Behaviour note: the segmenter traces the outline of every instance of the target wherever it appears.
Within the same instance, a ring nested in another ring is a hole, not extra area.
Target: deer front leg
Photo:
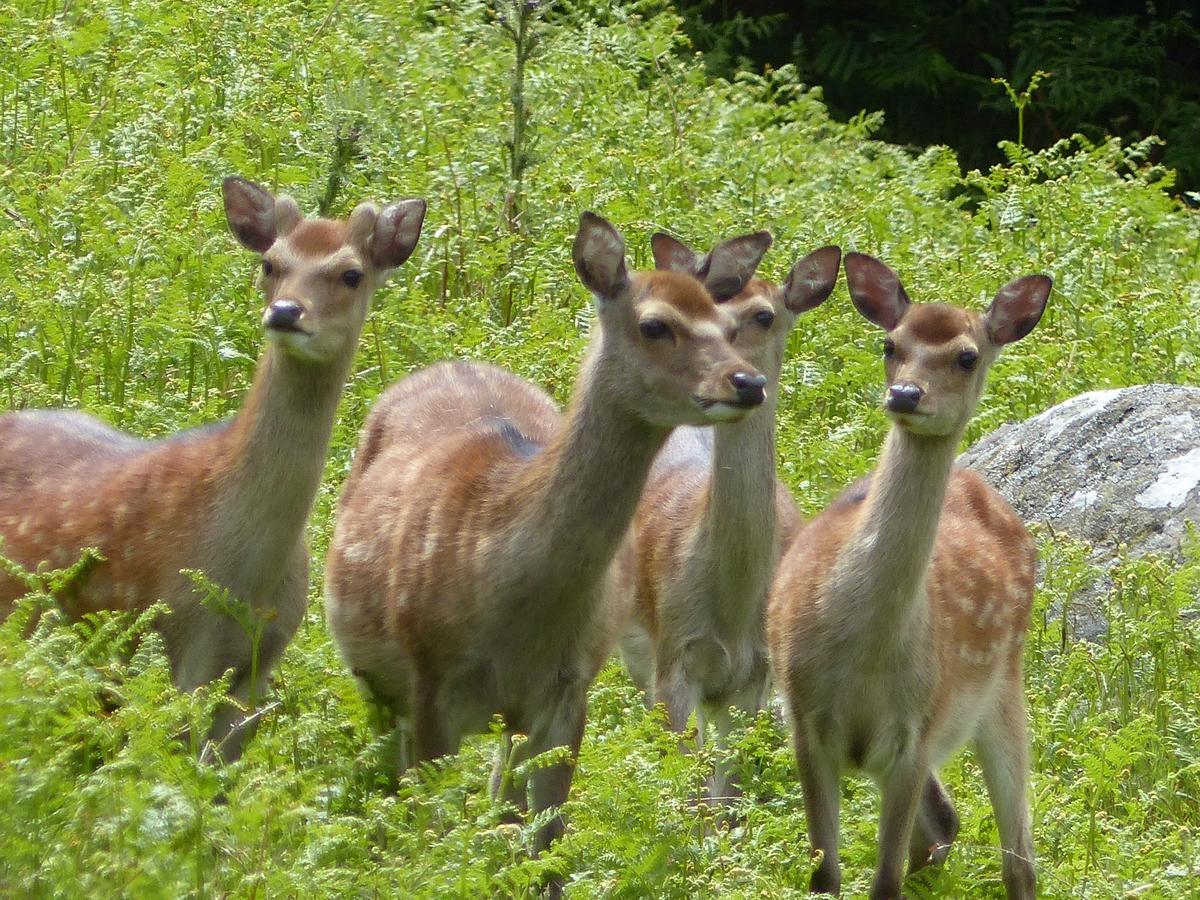
[[[1007,897],[1011,900],[1032,900],[1036,893],[1036,881],[1030,812],[1027,797],[1029,777],[1027,723],[1021,676],[1019,670],[1002,685],[994,710],[984,715],[976,738],[976,750],[996,818],[1003,854],[1002,871]]]
[[[803,723],[797,722],[794,729],[796,754],[804,800],[809,841],[814,853],[820,852],[822,859],[810,878],[810,892],[840,895],[841,882],[840,863],[838,856],[840,797],[839,788],[840,772],[829,751],[817,741],[810,741]]]
[[[553,807],[561,806],[567,799],[574,769],[583,735],[586,715],[586,700],[583,694],[572,691],[570,695],[563,697],[535,722],[526,745],[529,759],[557,747],[567,746],[570,754],[570,760],[535,769],[530,776],[531,809],[535,815]],[[563,816],[558,814],[540,830],[535,839],[535,853],[544,850],[562,834],[565,826]]]
[[[900,900],[905,856],[909,844],[922,791],[929,772],[926,753],[921,745],[900,752],[881,782],[882,796],[877,870],[869,895],[872,900]]]

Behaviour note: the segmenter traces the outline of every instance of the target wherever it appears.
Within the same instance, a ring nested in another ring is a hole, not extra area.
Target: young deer
[[[321,478],[339,397],[346,381],[370,299],[387,273],[410,257],[419,236],[425,211],[423,200],[404,200],[380,210],[368,202],[358,206],[347,220],[305,219],[291,197],[276,197],[252,182],[230,177],[223,184],[226,215],[234,236],[247,248],[261,254],[266,309],[263,320],[269,341],[242,411],[230,421],[151,442],[136,439],[82,413],[63,411],[21,412],[0,416],[0,552],[24,566],[67,565],[86,547],[96,547],[105,558],[61,602],[73,616],[99,610],[141,610],[162,599],[172,610],[159,624],[179,689],[190,690],[234,669],[231,694],[242,700],[262,693],[270,670],[301,622],[306,603],[307,567],[304,527]],[[249,637],[233,618],[205,608],[183,569],[197,569],[267,619],[255,667]],[[209,736],[226,759],[238,755],[245,735],[231,706],[220,712]],[[0,572],[0,609],[6,614],[24,588],[14,579]]]
[[[877,259],[852,252],[844,262],[851,297],[862,315],[888,331],[884,349],[887,384],[884,405],[893,423],[875,472],[846,491],[800,533],[781,563],[770,601],[768,632],[773,664],[790,712],[812,846],[824,855],[810,882],[813,891],[839,892],[838,813],[840,774],[849,767],[866,771],[882,790],[879,860],[871,891],[872,898],[899,898],[906,846],[911,870],[944,858],[958,830],[958,818],[935,772],[966,740],[973,738],[1000,830],[1005,888],[1010,899],[1034,897],[1035,881],[1029,808],[1026,716],[1022,683],[1022,653],[1034,586],[1035,549],[1026,529],[1008,505],[977,474],[952,467],[957,446],[982,392],[986,373],[1002,346],[1028,335],[1042,315],[1052,282],[1043,274],[1020,278],[1001,289],[985,315],[944,304],[912,305],[894,272]]]
[[[797,262],[782,287],[754,277],[738,294],[721,304],[739,323],[735,348],[767,378],[764,408],[740,422],[676,429],[656,460],[635,519],[636,605],[632,627],[622,640],[622,657],[649,701],[664,703],[671,728],[682,731],[694,709],[700,741],[710,720],[722,739],[731,728],[730,706],[753,714],[765,706],[770,682],[765,627],[767,597],[780,555],[800,523],[793,496],[775,476],[775,410],[779,377],[789,334],[799,315],[820,305],[833,290],[840,265],[841,249],[829,245]],[[651,239],[657,267],[703,276],[723,244],[705,258],[664,233]],[[736,789],[727,765],[720,762],[708,788],[712,798],[724,798]],[[731,240],[757,246],[760,256],[772,242],[767,231]]]
[[[342,497],[327,567],[327,618],[344,660],[373,698],[393,714],[400,732],[401,765],[455,752],[465,734],[485,732],[494,713],[506,718],[505,755],[512,763],[564,744],[576,755],[584,729],[587,688],[606,659],[625,615],[622,550],[650,465],[673,426],[740,419],[763,401],[762,378],[731,346],[735,323],[696,278],[672,272],[627,273],[623,238],[605,219],[584,212],[574,246],[575,270],[597,300],[597,324],[565,418],[542,390],[496,367],[465,362],[439,364],[404,379],[381,397],[364,427],[359,450]],[[565,801],[572,775],[571,763],[539,768],[530,777],[533,811],[539,812]],[[757,258],[729,254],[709,280],[737,290],[751,278]],[[525,785],[503,779],[500,765],[492,786],[519,809],[526,807]],[[534,849],[542,849],[563,830],[558,816],[540,830]],[[529,739],[514,749],[511,733],[523,732]]]

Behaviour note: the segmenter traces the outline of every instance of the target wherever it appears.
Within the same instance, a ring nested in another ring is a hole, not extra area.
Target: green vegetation
[[[493,359],[566,398],[586,335],[589,307],[568,255],[579,210],[595,207],[624,229],[637,263],[647,263],[649,232],[667,227],[697,246],[764,225],[778,236],[763,270],[780,277],[798,256],[827,241],[882,256],[901,272],[914,298],[982,304],[1009,277],[1041,269],[1057,281],[1045,321],[998,363],[970,440],[1086,389],[1200,378],[1200,222],[1156,187],[1148,146],[1070,139],[1037,154],[1007,143],[1005,166],[962,176],[950,150],[907,151],[872,139],[876,116],[838,124],[791,69],[712,82],[663,3],[565,0],[529,23],[537,42],[514,92],[515,38],[479,0],[437,3],[126,0],[56,3],[10,0],[0,5],[0,397],[4,408],[62,405],[86,408],[135,433],[158,437],[235,411],[262,345],[253,261],[227,234],[220,205],[220,177],[237,172],[340,215],[361,198],[428,197],[430,212],[419,249],[378,298],[366,329],[310,530],[315,555],[310,613],[277,676],[258,735],[242,762],[220,769],[200,765],[179,736],[220,702],[220,686],[183,697],[172,690],[158,641],[145,623],[104,617],[70,625],[47,613],[27,638],[32,613],[72,571],[33,577],[33,596],[0,631],[0,893],[39,896],[525,895],[548,866],[567,872],[575,896],[801,896],[810,870],[800,797],[783,731],[764,715],[740,739],[750,793],[729,828],[690,802],[710,759],[681,753],[614,664],[596,684],[564,842],[541,861],[524,852],[531,826],[505,826],[485,793],[493,742],[473,740],[459,757],[408,774],[389,796],[364,705],[334,654],[322,619],[320,587],[334,501],[365,413],[384,385],[441,357]],[[1028,690],[1034,733],[1034,830],[1045,897],[1193,896],[1200,870],[1200,623],[1194,614],[1200,559],[1180,568],[1154,559],[1122,564],[1106,602],[1114,633],[1107,645],[1064,644],[1054,609],[1084,578],[1086,552],[1058,535],[1040,535],[1046,572],[1028,650]],[[809,512],[870,466],[881,439],[879,340],[838,288],[830,302],[800,322],[784,372],[780,413],[781,472]],[[965,825],[946,870],[908,885],[912,896],[1000,896],[999,851],[980,776],[966,754],[946,772]],[[847,781],[842,829],[848,893],[865,890],[874,856],[875,790]]]
[[[945,143],[956,149],[966,167],[998,163],[997,140],[1010,134],[1005,95],[991,83],[998,78],[1025,86],[1039,69],[1051,74],[1036,93],[1035,113],[1028,122],[1031,146],[1042,148],[1078,130],[1097,141],[1110,132],[1135,141],[1154,133],[1165,140],[1155,154],[1173,173],[1160,168],[1163,188],[1195,192],[1200,185],[1200,25],[1193,0],[974,0],[911,0],[902,4],[883,0],[806,0],[679,0],[686,30],[705,51],[706,67],[716,74],[793,62],[806,80],[823,85],[834,114],[851,115],[863,109],[886,111],[883,138],[905,144]]]

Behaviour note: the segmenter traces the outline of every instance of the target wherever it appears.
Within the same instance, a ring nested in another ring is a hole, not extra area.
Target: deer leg
[[[529,740],[514,744],[512,731],[507,729],[503,733],[498,747],[491,780],[491,793],[493,798],[511,805],[517,810],[517,815],[506,812],[503,817],[505,821],[515,822],[520,821],[520,815],[525,813],[528,807],[527,794],[527,779],[517,776],[516,770],[528,757]]]
[[[960,825],[959,818],[947,793],[935,774],[930,773],[922,792],[910,843],[909,858],[909,875],[929,864],[943,864],[948,855],[950,848],[958,833]]]
[[[815,742],[809,742],[803,721],[797,721],[794,728],[794,741],[803,794],[809,840],[814,853],[821,853],[821,861],[810,877],[810,892],[840,895],[841,881],[840,862],[838,856],[838,841],[840,802],[839,786],[840,772],[827,749]]]
[[[651,637],[641,625],[635,622],[630,624],[626,632],[621,638],[619,646],[621,658],[630,677],[636,687],[642,691],[647,708],[652,708],[656,698],[653,689],[655,678],[654,651]]]
[[[581,694],[576,697],[573,693],[559,700],[548,713],[536,720],[526,743],[529,759],[557,747],[567,746],[571,760],[537,768],[530,774],[531,792],[531,808],[535,815],[553,807],[561,806],[567,798],[584,729],[586,712],[586,698]],[[556,816],[539,831],[535,841],[535,851],[540,852],[561,835],[564,829],[564,821],[561,814]]]
[[[201,754],[201,761],[233,763],[243,754],[245,743],[253,736],[264,711],[250,704],[260,702],[265,695],[269,680],[267,672],[259,671],[253,687],[247,670],[238,672],[228,694],[236,702],[223,702],[216,708],[211,726]]]
[[[681,732],[686,730],[690,716],[694,708],[692,687],[688,682],[682,665],[677,664],[669,666],[659,666],[655,689],[655,699],[657,703],[662,703],[666,709],[669,727],[674,731]]]
[[[425,674],[418,673],[414,676],[413,693],[413,740],[416,762],[425,762],[457,752],[459,741],[448,733],[439,705],[440,686]]]
[[[765,705],[768,688],[767,668],[764,661],[760,674],[756,673],[749,683],[736,692],[716,702],[701,704],[697,713],[699,733],[703,734],[708,721],[712,722],[717,733],[717,757],[714,767],[714,772],[709,781],[709,798],[719,801],[731,801],[742,795],[734,764],[730,758],[729,737],[733,729],[734,723],[731,707],[753,718]]]
[[[1011,900],[1029,900],[1035,896],[1036,882],[1030,811],[1027,797],[1029,776],[1027,723],[1022,681],[1019,670],[1002,686],[994,708],[981,722],[976,738],[976,750],[996,818],[1003,854],[1002,871],[1007,897]]]
[[[902,900],[901,886],[906,849],[909,845],[917,811],[929,770],[923,748],[914,747],[900,753],[881,782],[882,796],[877,870],[869,894],[871,900]]]

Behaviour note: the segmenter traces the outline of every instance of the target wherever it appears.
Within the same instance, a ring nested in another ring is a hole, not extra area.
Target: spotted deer
[[[781,553],[801,522],[791,493],[775,476],[775,414],[780,373],[788,338],[799,315],[820,305],[832,293],[840,265],[840,248],[826,246],[797,261],[782,287],[757,277],[722,305],[739,325],[734,347],[765,376],[763,409],[741,421],[675,429],[656,461],[635,517],[636,575],[634,620],[621,642],[622,654],[634,678],[650,701],[664,703],[671,728],[682,731],[695,710],[699,741],[703,741],[709,721],[722,739],[732,727],[731,706],[752,715],[765,706],[770,682],[765,626],[767,596]],[[661,232],[651,240],[657,267],[706,276],[714,258],[738,244],[753,246],[760,256],[772,242],[767,231],[723,243],[705,257]],[[727,798],[737,790],[728,763],[720,760],[707,788],[712,799]]]
[[[408,259],[418,240],[425,211],[424,200],[404,200],[381,209],[364,202],[345,221],[303,217],[294,200],[233,176],[222,184],[227,222],[240,244],[261,255],[267,346],[242,409],[232,420],[154,441],[142,441],[78,411],[20,411],[0,418],[0,552],[23,566],[66,565],[92,546],[104,557],[61,601],[72,617],[100,610],[142,611],[161,599],[171,610],[159,623],[177,687],[188,691],[233,669],[232,695],[242,701],[262,693],[269,673],[301,622],[306,603],[308,567],[303,530],[321,478],[336,411],[371,298],[388,272]],[[252,660],[250,637],[231,616],[203,605],[194,584],[180,570],[197,570],[251,608],[265,623],[257,660]],[[232,705],[217,714],[207,744],[228,759],[238,755],[246,733]],[[0,571],[0,608],[6,615],[24,587]]]
[[[1028,799],[1028,741],[1022,681],[1022,656],[1035,578],[1035,548],[1023,524],[1002,498],[975,473],[953,467],[956,449],[981,395],[987,371],[1002,347],[1029,334],[1043,313],[1052,283],[1044,274],[1022,277],[1001,288],[985,315],[946,304],[911,304],[895,272],[873,257],[850,253],[844,263],[850,294],[859,313],[888,332],[883,347],[887,385],[883,404],[892,424],[875,471],[841,495],[800,533],[781,563],[770,600],[768,629],[773,665],[790,714],[812,846],[823,855],[811,879],[812,890],[838,893],[841,881],[838,853],[839,778],[849,768],[863,770],[879,784],[882,796],[878,862],[870,896],[899,899],[906,847],[911,871],[944,859],[958,830],[958,818],[935,772],[966,741],[972,738],[996,815],[1003,852],[1003,879],[1009,898],[1033,898],[1035,878]]]
[[[501,713],[507,726],[502,753],[514,767],[523,759],[563,745],[576,755],[584,729],[587,688],[606,659],[624,619],[626,536],[653,459],[675,425],[738,420],[762,403],[761,376],[732,347],[735,323],[696,278],[671,271],[627,272],[624,240],[607,220],[584,212],[574,244],[574,268],[596,300],[597,322],[565,417],[542,390],[500,368],[472,362],[440,363],[402,380],[382,396],[369,417],[340,504],[326,572],[328,622],[344,660],[374,700],[395,717],[400,743],[400,766],[456,752],[464,735],[487,731],[493,714]],[[566,800],[573,764],[562,763],[536,769],[528,780],[529,805],[539,813]],[[713,276],[737,290],[751,277],[756,260],[730,256]],[[521,811],[527,807],[526,784],[502,776],[499,768],[492,788]],[[544,849],[564,829],[557,815],[538,831],[534,850]],[[514,746],[513,733],[528,735]]]

